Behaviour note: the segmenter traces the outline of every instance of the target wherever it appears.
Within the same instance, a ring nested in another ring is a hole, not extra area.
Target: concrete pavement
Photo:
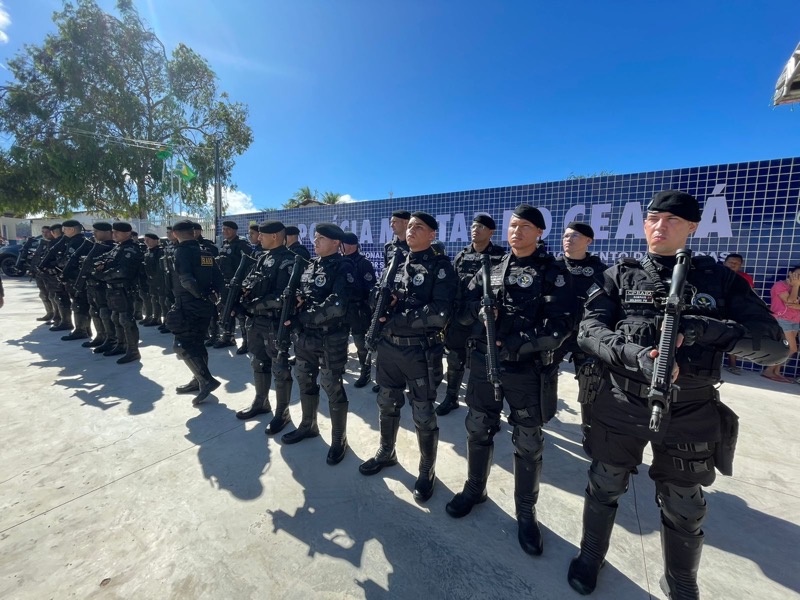
[[[539,517],[545,533],[545,555],[535,559],[523,553],[516,540],[510,427],[498,433],[489,489],[490,500],[459,521],[449,517],[443,508],[466,479],[465,408],[438,419],[441,431],[436,493],[423,508],[411,499],[418,458],[409,407],[405,407],[398,445],[399,465],[370,478],[359,475],[357,466],[377,449],[377,407],[369,387],[358,390],[351,385],[358,375],[354,352],[346,378],[350,407],[348,436],[352,451],[334,468],[324,463],[331,432],[323,393],[319,437],[290,447],[262,433],[271,414],[242,423],[233,414],[252,400],[253,390],[249,360],[225,350],[211,350],[211,369],[225,384],[199,409],[173,390],[191,376],[170,350],[173,337],[142,327],[142,364],[120,365],[67,341],[34,320],[43,313],[33,282],[5,279],[6,305],[0,311],[0,433],[0,598],[410,598],[578,598],[565,581],[568,564],[577,549],[588,462],[581,449],[575,383],[569,371],[560,376],[560,411],[547,427]],[[704,598],[800,598],[800,444],[797,431],[800,386],[774,383],[752,373],[727,375],[722,397],[742,418],[734,478],[720,477],[706,493],[710,509],[699,581]],[[621,504],[607,562],[593,599],[664,598],[657,583],[662,573],[658,512],[645,464]],[[295,424],[301,419],[295,384],[291,413]]]

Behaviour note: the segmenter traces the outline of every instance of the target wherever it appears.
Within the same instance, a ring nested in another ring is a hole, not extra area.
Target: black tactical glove
[[[648,380],[652,380],[654,369],[654,361],[656,360],[649,355],[654,348],[646,348],[637,353],[637,360],[639,369],[644,377]]]
[[[730,320],[720,320],[709,317],[694,315],[685,315],[681,318],[680,331],[684,336],[683,346],[690,346],[694,344],[709,345],[724,351],[728,351],[733,348],[737,341],[745,335],[746,330],[742,325]]]

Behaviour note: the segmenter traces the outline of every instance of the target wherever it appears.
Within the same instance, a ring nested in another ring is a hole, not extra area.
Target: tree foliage
[[[293,194],[294,195],[284,203],[283,208],[289,209],[297,207],[310,200],[318,201],[318,193],[316,189],[312,191],[310,187],[305,186],[298,189],[298,191]]]
[[[28,212],[41,210],[57,212],[65,208],[85,208],[144,218],[150,213],[164,213],[170,204],[170,177],[164,177],[165,166],[180,160],[189,164],[198,176],[183,186],[181,202],[191,209],[205,205],[214,174],[214,139],[219,135],[222,184],[235,189],[230,179],[235,156],[242,154],[252,142],[252,131],[247,124],[248,108],[217,89],[217,77],[205,59],[181,43],[169,54],[154,33],[143,23],[130,0],[118,0],[118,17],[105,12],[92,0],[79,0],[74,4],[65,0],[62,11],[53,14],[57,32],[47,36],[40,45],[25,46],[8,64],[14,79],[0,89],[0,128],[14,136],[13,147],[0,157],[0,209],[25,205]],[[156,156],[158,142],[171,146],[174,157],[166,163]]]

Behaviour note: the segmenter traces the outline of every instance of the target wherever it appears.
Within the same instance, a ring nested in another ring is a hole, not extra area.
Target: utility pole
[[[220,169],[220,135],[215,136],[214,153],[215,170],[214,193],[214,222],[215,242],[219,247],[222,242],[221,228],[219,224],[222,217],[222,197]]]

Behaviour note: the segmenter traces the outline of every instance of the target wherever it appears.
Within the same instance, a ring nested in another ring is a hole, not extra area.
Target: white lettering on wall
[[[625,206],[618,226],[615,235],[615,239],[624,239],[629,235],[639,239],[644,238],[642,205],[637,202],[628,202]]]
[[[466,225],[464,213],[454,213],[453,220],[449,242],[467,242],[471,239]]]
[[[591,206],[591,221],[590,223],[595,233],[595,239],[609,239],[609,233],[608,229],[610,222],[609,216],[613,205],[609,203],[599,203]]]

